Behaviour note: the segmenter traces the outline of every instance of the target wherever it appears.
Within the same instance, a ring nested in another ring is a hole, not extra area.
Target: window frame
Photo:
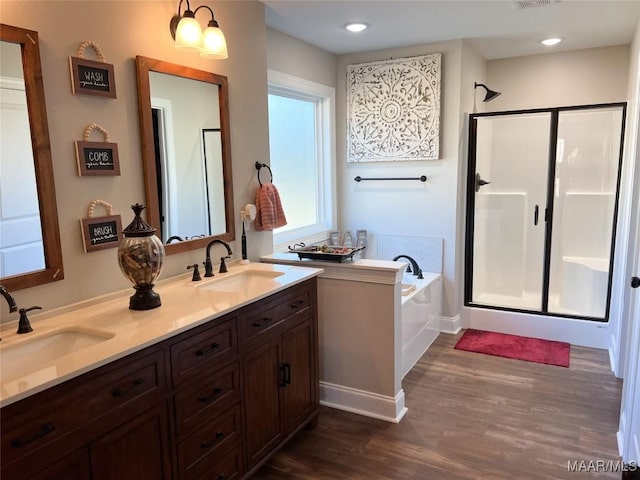
[[[316,128],[317,198],[317,223],[273,234],[273,241],[274,251],[286,251],[288,246],[300,242],[311,244],[326,241],[329,237],[329,232],[336,229],[337,208],[336,201],[335,134],[335,88],[272,70],[268,70],[268,93],[295,99],[315,102]]]

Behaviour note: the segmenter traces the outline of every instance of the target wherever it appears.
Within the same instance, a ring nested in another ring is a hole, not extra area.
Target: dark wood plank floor
[[[523,479],[529,480],[546,479],[621,478],[621,473],[568,472],[568,462],[619,461],[616,439],[622,383],[610,371],[608,356],[605,351],[571,346],[571,368],[544,365],[455,350],[453,346],[460,335],[441,335],[403,382],[409,412],[400,424],[393,424],[329,408],[323,408],[316,428],[311,431],[303,430],[254,476],[254,480],[373,479],[414,480]]]

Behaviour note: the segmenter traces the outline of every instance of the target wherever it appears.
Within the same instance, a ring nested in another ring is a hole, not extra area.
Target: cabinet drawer
[[[239,378],[239,370],[238,361],[202,378],[202,380],[196,380],[193,385],[176,394],[175,399],[176,422],[177,432],[179,437],[202,426],[206,420],[216,416],[224,410],[230,407],[240,399]]]
[[[238,480],[242,475],[242,457],[240,448],[235,448],[235,449],[225,454],[221,460],[207,469],[207,473],[197,477],[197,480]]]
[[[301,289],[296,289],[292,292],[279,295],[267,303],[249,311],[247,315],[241,320],[242,328],[242,334],[244,342],[248,344],[248,348],[252,349],[266,341],[281,334],[285,327],[282,322],[297,315],[299,313],[307,311],[310,305],[310,293],[308,289],[305,288]]]
[[[222,454],[234,446],[239,444],[241,438],[240,407],[236,406],[228,410],[192,434],[178,446],[178,454],[179,468],[184,478],[196,478],[205,471],[209,471],[210,466],[216,464],[223,458]]]
[[[188,380],[206,368],[213,365],[220,365],[233,359],[238,353],[236,319],[232,318],[219,324],[200,331],[189,337],[171,346],[171,354],[172,376],[174,385],[178,385]]]
[[[118,362],[89,373],[16,403],[2,409],[1,444],[2,461],[4,465],[62,439],[68,434],[112,412],[122,411],[121,416],[131,415],[160,398],[166,387],[163,352],[159,349],[153,353],[125,363]],[[83,435],[81,432],[73,436],[73,442],[82,442],[84,436],[92,434],[88,427]],[[64,451],[67,445],[70,449],[74,445],[58,443],[57,451]]]

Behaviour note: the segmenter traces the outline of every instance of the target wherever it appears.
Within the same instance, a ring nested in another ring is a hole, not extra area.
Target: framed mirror
[[[39,47],[38,32],[2,24],[0,28],[0,89],[0,170],[2,174],[0,178],[0,281],[8,290],[18,290],[64,279],[52,162]]]
[[[204,247],[214,238],[232,242],[235,235],[228,104],[228,84],[227,77],[146,57],[138,56],[136,60],[140,122],[148,223],[156,228],[168,254]]]

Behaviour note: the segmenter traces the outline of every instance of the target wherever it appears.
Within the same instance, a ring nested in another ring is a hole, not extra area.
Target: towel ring
[[[257,171],[257,176],[260,186],[262,186],[262,183],[260,179],[260,171],[262,168],[266,168],[269,170],[270,178],[270,182],[274,181],[273,180],[273,175],[269,165],[268,165],[264,163],[256,162],[255,167]]]

